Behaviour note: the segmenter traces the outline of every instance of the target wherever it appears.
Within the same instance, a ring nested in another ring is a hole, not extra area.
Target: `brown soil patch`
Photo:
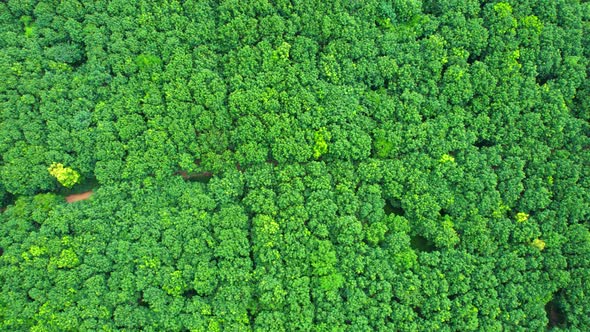
[[[86,200],[94,193],[92,191],[88,191],[80,194],[76,194],[70,195],[66,197],[66,201],[69,203],[72,203],[77,201]]]

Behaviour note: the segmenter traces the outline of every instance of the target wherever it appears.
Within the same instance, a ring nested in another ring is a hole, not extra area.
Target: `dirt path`
[[[75,201],[87,200],[93,193],[92,191],[88,191],[80,194],[75,194],[67,196],[65,200],[69,203],[77,202]]]

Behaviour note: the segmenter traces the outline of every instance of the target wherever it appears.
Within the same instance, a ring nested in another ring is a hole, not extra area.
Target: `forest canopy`
[[[6,0],[0,4],[0,331],[537,331],[590,331],[590,2],[577,0],[331,0],[136,0]]]

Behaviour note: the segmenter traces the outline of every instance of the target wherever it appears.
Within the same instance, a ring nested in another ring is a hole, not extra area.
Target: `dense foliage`
[[[590,2],[575,0],[334,0],[162,0],[11,0],[0,2],[0,201],[0,330],[5,331],[251,331],[499,331],[590,330],[590,79]],[[62,196],[90,188],[95,192],[89,200],[68,204]]]

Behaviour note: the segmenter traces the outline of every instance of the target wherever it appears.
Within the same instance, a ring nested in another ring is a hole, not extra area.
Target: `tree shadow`
[[[210,172],[189,173],[185,171],[181,170],[180,170],[175,173],[175,175],[180,175],[183,179],[184,180],[188,182],[198,182],[202,183],[207,184],[213,176],[214,175]]]
[[[9,206],[13,206],[15,204],[17,197],[18,196],[11,194],[13,193],[6,192],[5,195],[1,201],[0,208],[0,213],[4,212]]]
[[[565,314],[562,309],[557,303],[556,299],[553,299],[545,305],[545,310],[547,315],[548,321],[547,330],[550,330],[556,327],[562,328],[566,328],[566,323]]]
[[[432,252],[437,249],[436,248],[433,243],[424,237],[419,235],[413,235],[415,236],[411,236],[410,242],[410,246],[415,250],[423,252]]]
[[[189,299],[197,295],[197,293],[194,289],[190,289],[188,290],[183,293],[183,297],[187,298],[188,299]]]
[[[492,147],[496,145],[496,143],[490,140],[484,139],[480,139],[473,145],[478,148],[488,147]]]
[[[403,216],[405,215],[405,211],[402,206],[401,201],[402,200],[394,199],[390,199],[392,200],[387,200],[385,205],[384,207],[384,211],[386,215],[394,214],[399,216]]]
[[[93,176],[92,176],[85,179],[81,182],[75,185],[71,188],[67,188],[62,186],[56,191],[57,194],[65,196],[81,194],[87,192],[95,190],[99,185],[98,180]]]

